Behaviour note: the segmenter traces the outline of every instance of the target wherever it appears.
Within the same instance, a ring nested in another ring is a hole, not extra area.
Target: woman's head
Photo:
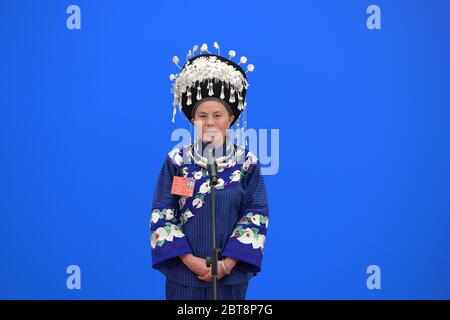
[[[208,142],[214,141],[218,143],[221,143],[226,135],[227,131],[234,119],[234,116],[229,108],[228,108],[222,103],[216,100],[206,100],[199,103],[194,112],[192,121],[201,133],[203,141]]]

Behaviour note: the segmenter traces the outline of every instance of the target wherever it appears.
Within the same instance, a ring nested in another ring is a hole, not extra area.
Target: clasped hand
[[[186,254],[179,257],[187,267],[193,272],[197,275],[198,279],[205,281],[212,281],[211,267],[207,267],[206,263],[206,259],[200,258],[195,256],[191,254]],[[236,259],[228,257],[224,259],[224,263],[228,272],[230,272],[237,262]],[[217,278],[219,280],[226,276],[226,274],[221,261],[218,261],[218,265]]]

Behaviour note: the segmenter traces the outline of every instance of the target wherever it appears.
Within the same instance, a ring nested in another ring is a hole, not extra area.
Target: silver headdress
[[[239,126],[239,121],[237,124],[237,129],[241,128],[245,129],[247,125],[246,120],[246,91],[249,85],[246,74],[254,70],[254,64],[248,64],[245,56],[240,57],[238,64],[231,60],[237,55],[233,49],[228,52],[228,58],[221,56],[219,44],[215,41],[213,47],[217,50],[217,54],[213,54],[208,50],[208,46],[205,42],[200,48],[196,45],[188,51],[185,65],[181,68],[179,58],[175,55],[171,61],[182,71],[176,74],[170,74],[170,80],[173,82],[171,90],[173,97],[173,113],[172,122],[175,122],[175,117],[177,108],[185,114],[190,122],[196,107],[202,100],[209,99],[216,99],[221,102],[234,114],[235,118],[231,124],[232,126],[240,117],[240,113],[243,112],[243,125]],[[243,64],[247,64],[247,69],[243,69]]]

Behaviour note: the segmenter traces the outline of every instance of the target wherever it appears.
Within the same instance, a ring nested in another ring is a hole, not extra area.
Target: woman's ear
[[[230,116],[230,120],[229,127],[233,121],[235,117],[236,116],[232,115]]]

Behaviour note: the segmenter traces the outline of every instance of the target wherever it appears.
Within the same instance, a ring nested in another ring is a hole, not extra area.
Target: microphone
[[[207,170],[210,177],[210,184],[211,186],[215,186],[218,182],[217,173],[217,165],[215,159],[215,147],[213,143],[208,143],[207,147],[205,149],[207,161]]]

